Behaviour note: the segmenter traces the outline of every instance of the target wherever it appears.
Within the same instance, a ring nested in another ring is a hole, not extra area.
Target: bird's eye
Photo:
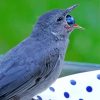
[[[63,17],[59,17],[57,20],[57,22],[59,22],[63,20]]]
[[[66,18],[66,20],[69,26],[70,25],[71,26],[75,24],[75,21],[73,17],[69,15],[67,15]]]

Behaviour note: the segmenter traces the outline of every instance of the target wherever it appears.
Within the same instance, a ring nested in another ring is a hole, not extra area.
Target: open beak
[[[83,30],[85,29],[77,24],[75,24],[74,23],[73,28]]]
[[[64,26],[68,29],[75,28],[73,29],[77,29],[83,30],[85,29],[77,24],[74,24],[72,27],[67,24],[67,25]],[[78,6],[78,4],[76,4],[68,8],[64,11],[64,16],[65,16]]]

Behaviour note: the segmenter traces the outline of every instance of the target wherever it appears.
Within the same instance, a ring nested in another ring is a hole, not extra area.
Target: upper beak
[[[68,8],[64,11],[64,15],[67,15],[65,14],[69,13],[79,5],[77,4],[74,5]]]
[[[74,23],[73,28],[78,29],[84,30],[85,29],[77,24],[75,24]]]

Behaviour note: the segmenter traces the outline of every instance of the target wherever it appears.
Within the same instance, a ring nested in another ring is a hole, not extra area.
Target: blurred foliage
[[[58,8],[61,9],[65,9],[70,6],[74,4],[79,4],[79,7],[72,12],[71,15],[73,15],[75,18],[77,23],[85,28],[85,30],[83,31],[76,30],[71,34],[70,38],[70,42],[69,47],[67,51],[67,55],[65,58],[65,60],[75,61],[84,62],[96,63],[100,63],[100,0],[58,0],[0,0],[0,54],[2,54],[6,52],[10,49],[16,45],[30,34],[36,21],[40,15],[48,11],[49,10]]]

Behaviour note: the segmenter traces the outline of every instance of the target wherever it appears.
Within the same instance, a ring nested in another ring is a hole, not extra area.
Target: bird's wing
[[[35,80],[35,76],[38,76],[38,71],[37,69],[33,69],[33,71],[28,65],[28,60],[29,62],[30,60],[29,58],[27,61],[23,61],[26,59],[21,58],[20,56],[16,57],[11,57],[11,56],[8,58],[4,57],[1,62],[0,65],[0,98],[5,95],[8,95],[11,91],[15,90],[23,85],[32,77],[34,77]],[[34,67],[35,67],[33,63],[32,65]]]
[[[25,61],[24,62],[25,58],[24,59],[19,56],[17,57],[9,56],[9,54],[7,59],[7,56],[3,57],[2,61],[0,63],[0,99],[3,96],[9,95],[11,93],[13,95],[11,92],[13,91],[14,93],[14,90],[19,89],[18,92],[21,93],[19,92],[21,88],[20,87],[24,88],[23,86],[27,87],[25,88],[27,89],[32,86],[37,84],[39,77],[41,76],[45,77],[50,74],[50,73],[53,69],[56,64],[57,60],[58,62],[59,54],[58,49],[55,49],[51,50],[49,54],[47,53],[42,54],[41,52],[41,55],[37,54],[37,56],[42,56],[37,60],[42,60],[36,65],[34,65],[34,60],[32,66],[30,65],[32,67],[29,67],[29,64],[31,63],[27,62],[28,61],[31,61],[32,63],[32,59],[27,58],[29,59],[26,61]],[[31,85],[28,85],[29,83]],[[43,56],[43,60],[42,58]],[[27,82],[28,84],[26,84]],[[31,69],[32,68],[34,69]]]
[[[59,49],[57,48],[53,48],[53,49],[49,51],[49,52],[44,54],[44,57],[41,61],[40,66],[42,66],[41,69],[41,75],[43,78],[49,75],[53,70],[59,62],[60,58],[60,56]],[[45,56],[45,54],[46,54],[46,55]]]
[[[44,90],[50,85],[53,83],[51,82],[55,82],[54,81],[57,77],[59,74],[58,70],[57,73],[58,75],[57,76],[53,76],[52,74],[52,78],[51,75],[53,71],[54,74],[54,70],[55,72],[59,66],[60,62],[60,56],[59,49],[55,48],[54,48],[48,52],[47,50],[48,53],[45,52],[43,56],[41,57],[40,55],[41,61],[39,64],[39,67],[41,71],[40,72],[40,76],[39,74],[36,80],[35,79],[35,84],[31,86],[31,84],[28,90],[27,89],[27,93],[24,93],[24,97],[26,98],[30,95],[27,95],[30,94],[31,95],[32,93],[32,96],[37,94],[38,93],[42,92]],[[41,88],[41,84],[45,82],[46,78],[48,81],[46,81],[46,88],[44,85],[42,89]],[[53,80],[52,81],[48,80],[50,79],[53,78]]]

